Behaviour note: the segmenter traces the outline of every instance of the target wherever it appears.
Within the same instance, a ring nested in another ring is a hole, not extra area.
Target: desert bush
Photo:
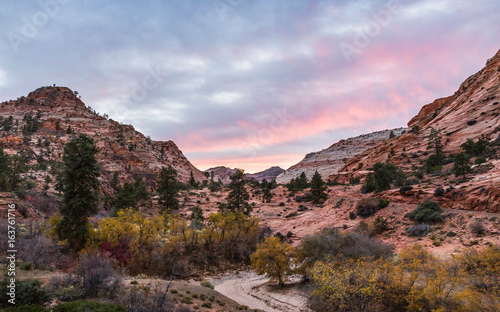
[[[63,274],[51,278],[47,286],[48,288],[60,301],[65,302],[74,301],[83,298],[83,292],[82,281],[81,277],[71,274]]]
[[[443,222],[444,218],[441,214],[443,211],[439,204],[431,200],[427,199],[418,205],[416,209],[409,213],[404,216],[408,217],[415,222],[422,223],[426,222],[428,223]]]
[[[59,268],[64,262],[64,260],[68,260],[68,256],[64,255],[61,247],[56,242],[49,238],[44,236],[39,236],[34,238],[24,238],[20,244],[19,256],[23,261],[32,263],[36,269],[49,269],[54,267]]]
[[[39,192],[35,190],[28,190],[26,198],[26,202],[32,205],[36,210],[44,213],[48,215],[51,215],[58,211],[60,204],[53,198],[45,194]]]
[[[214,289],[214,286],[208,281],[202,281],[200,284],[201,286],[209,288]]]
[[[428,225],[424,223],[409,227],[406,229],[406,233],[411,236],[414,236],[419,237],[427,235],[432,230],[431,226]]]
[[[476,220],[469,225],[469,227],[473,233],[477,235],[481,235],[486,233],[486,229],[484,225],[480,220]]]
[[[24,305],[20,306],[15,306],[9,307],[3,310],[5,312],[50,312],[50,310],[41,305]]]
[[[168,287],[164,287],[157,285],[153,285],[151,289],[147,290],[136,288],[128,291],[126,295],[121,297],[120,302],[125,307],[131,312],[187,312],[191,310],[181,305],[176,305],[168,294]],[[170,291],[173,295],[174,292]]]
[[[402,186],[399,191],[402,194],[404,194],[409,191],[413,189],[413,187],[409,185],[405,185],[407,186]]]
[[[112,297],[120,287],[121,283],[121,276],[114,270],[109,258],[98,253],[85,253],[80,256],[75,268],[75,274],[81,277],[84,294],[87,297],[97,297],[101,292],[111,297]]]
[[[387,221],[384,217],[380,216],[379,216],[374,220],[373,225],[373,232],[376,234],[380,234],[387,230],[388,230]]]
[[[106,303],[100,303],[93,301],[74,301],[74,302],[58,304],[51,310],[54,312],[80,312],[84,311],[101,312],[127,312],[127,310],[122,306],[114,304]]]
[[[35,279],[17,280],[17,278],[15,284],[16,295],[15,299],[16,305],[43,305],[51,300],[51,296],[49,292],[46,288],[42,287],[42,281]],[[9,278],[5,278],[4,280],[0,281],[0,289],[3,289],[0,292],[0,306],[6,307],[9,305],[8,300],[12,298],[8,295],[8,290],[7,286],[11,283]]]
[[[358,260],[345,262],[340,265],[336,265],[332,263],[317,262],[312,269],[312,282],[314,289],[311,295],[311,305],[314,310],[319,311],[378,311],[377,299],[381,295],[382,289],[379,285],[384,277],[384,271],[381,260],[375,261],[371,261],[363,259]]]
[[[443,196],[445,194],[445,190],[441,187],[439,187],[435,189],[434,192],[434,196],[439,197]]]
[[[368,197],[365,197],[360,200],[357,204],[356,209],[356,214],[363,217],[368,217],[373,215],[379,210],[383,208],[388,207],[387,206],[389,202],[387,200]]]
[[[359,259],[363,257],[384,258],[392,256],[392,247],[376,239],[363,234],[353,233],[342,233],[338,230],[333,228],[325,228],[318,233],[313,235],[304,237],[299,248],[299,250],[305,259],[306,266],[310,266],[317,261],[325,261],[331,259]]]

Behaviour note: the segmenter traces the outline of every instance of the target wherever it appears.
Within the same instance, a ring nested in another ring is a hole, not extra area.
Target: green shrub
[[[28,271],[33,269],[34,268],[33,263],[28,261],[28,262],[21,263],[23,264],[20,266],[21,270],[23,270]]]
[[[443,211],[439,204],[431,200],[427,199],[425,201],[418,205],[415,210],[405,215],[407,217],[416,222],[421,223],[427,222],[430,223],[443,222],[444,218],[441,214]]]
[[[447,232],[446,236],[451,237],[453,237],[457,236],[457,233],[452,231],[448,231],[450,232]]]
[[[384,258],[392,256],[392,247],[374,238],[358,233],[341,233],[339,230],[331,228],[325,228],[318,233],[313,235],[304,237],[299,248],[309,264],[313,264],[314,262],[337,258],[340,259],[358,259],[363,257]]]
[[[43,305],[51,300],[51,295],[46,289],[42,287],[42,282],[38,280],[34,279],[28,279],[26,280],[16,280],[15,284],[16,296],[16,305]],[[10,283],[10,279],[6,278],[0,282],[0,306],[7,306],[9,305],[8,301],[10,298],[7,293],[8,289],[7,287]]]
[[[373,229],[374,233],[379,234],[383,233],[384,231],[388,230],[387,222],[385,218],[381,216],[379,216],[374,220],[373,225]]]
[[[475,161],[476,166],[477,165],[482,164],[486,162],[486,158],[483,156],[478,156]]]
[[[431,226],[428,225],[424,223],[409,227],[406,229],[406,233],[411,236],[414,236],[419,237],[427,235],[432,229]]]
[[[128,312],[123,306],[105,303],[100,303],[93,301],[77,301],[73,302],[59,304],[53,308],[53,312],[85,312],[89,311],[96,312]]]
[[[212,308],[212,304],[210,302],[206,302],[202,304],[202,307],[208,308]]]
[[[485,233],[486,232],[486,228],[485,228],[483,223],[479,220],[477,220],[475,221],[469,225],[470,228],[473,233],[477,235],[481,235]]]
[[[209,288],[214,289],[214,285],[213,285],[208,281],[202,281],[200,284],[201,286]]]
[[[363,217],[368,217],[373,215],[378,211],[388,206],[389,202],[388,200],[384,199],[380,199],[368,197],[365,197],[360,200],[357,204],[356,209],[356,214]]]
[[[6,312],[50,312],[50,310],[40,305],[24,305],[20,306],[14,306],[7,308],[2,311]]]

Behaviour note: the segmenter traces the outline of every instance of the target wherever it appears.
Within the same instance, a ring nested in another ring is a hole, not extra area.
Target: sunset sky
[[[42,86],[56,84],[77,90],[86,104],[120,122],[134,125],[136,129],[156,140],[173,140],[193,164],[202,170],[219,165],[242,168],[252,173],[276,165],[285,169],[301,160],[306,153],[326,148],[340,139],[380,130],[404,126],[423,106],[437,98],[451,95],[467,77],[481,69],[500,47],[500,0],[428,0],[416,1],[195,0],[134,1],[90,0],[41,0],[37,1],[9,1],[0,6],[0,101],[14,99]]]

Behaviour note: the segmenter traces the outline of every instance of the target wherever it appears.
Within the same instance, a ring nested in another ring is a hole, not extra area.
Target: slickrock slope
[[[235,173],[237,169],[233,169],[223,166],[218,166],[216,167],[208,169],[204,171],[210,173],[211,175],[213,171],[214,179],[214,181],[218,181],[218,180],[222,181],[223,184],[227,184],[230,183],[230,176],[234,174]]]
[[[282,173],[284,172],[284,170],[278,166],[274,166],[272,167],[267,169],[263,171],[251,174],[246,174],[246,178],[252,179],[256,180],[260,182],[264,180],[270,181],[278,176]]]
[[[426,161],[431,150],[428,150],[429,136],[432,129],[439,130],[441,137],[444,151],[447,156],[461,152],[460,145],[470,139],[477,141],[481,136],[492,142],[500,142],[500,50],[494,57],[488,60],[485,67],[475,74],[466,79],[452,96],[436,100],[432,103],[424,106],[418,114],[408,122],[409,130],[396,139],[389,140],[354,157],[340,170],[339,174],[331,177],[340,181],[348,181],[351,176],[365,176],[367,172],[363,171],[377,162],[384,162],[389,161],[409,172],[413,166],[419,166]],[[449,207],[481,211],[500,212],[500,164],[495,153],[485,166],[477,167],[467,183],[457,184],[454,176],[449,174],[452,164],[443,166],[443,174],[448,173],[449,177],[432,177],[433,184],[424,189],[418,191],[420,197],[431,196],[434,188],[440,186],[446,188],[451,186],[458,190],[451,192],[441,199],[442,204]],[[409,202],[414,194],[410,192],[405,196],[393,194],[396,198]]]
[[[30,175],[36,179],[39,188],[43,185],[46,175],[51,175],[51,161],[61,162],[65,144],[82,133],[93,137],[100,151],[97,157],[101,170],[102,187],[105,192],[115,171],[119,172],[121,181],[131,181],[138,176],[145,177],[148,185],[153,187],[155,178],[161,167],[171,165],[177,170],[180,180],[188,181],[191,171],[197,181],[206,179],[202,172],[192,165],[172,141],[154,141],[137,131],[130,125],[123,125],[117,122],[99,115],[92,108],[87,106],[77,97],[77,93],[65,87],[42,87],[32,92],[27,96],[6,102],[0,103],[0,118],[5,120],[12,116],[14,126],[8,131],[0,127],[0,144],[8,154],[16,154],[22,152],[27,155],[31,165],[37,164],[37,158],[49,164],[49,170],[32,171]],[[31,134],[23,134],[22,128],[27,124],[26,118],[27,114],[34,118],[39,115],[39,129]],[[51,177],[51,190],[55,182],[55,177]],[[71,134],[67,134],[68,126],[72,129]]]
[[[296,178],[304,171],[309,181],[316,170],[322,175],[323,179],[328,179],[329,176],[336,173],[340,169],[352,158],[368,149],[372,148],[389,138],[391,131],[397,136],[401,135],[405,128],[398,128],[396,129],[379,131],[368,134],[366,134],[340,141],[321,151],[307,154],[303,160],[288,169],[283,173],[277,177],[277,182],[284,184],[289,182],[292,178]]]

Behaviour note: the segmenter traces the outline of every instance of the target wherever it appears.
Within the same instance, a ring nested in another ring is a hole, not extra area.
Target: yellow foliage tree
[[[253,270],[255,270],[257,274],[264,274],[269,277],[273,281],[277,281],[280,286],[283,286],[287,279],[293,272],[293,267],[298,264],[298,255],[296,251],[292,246],[285,242],[283,242],[277,237],[267,237],[265,241],[258,246],[256,251],[250,257]]]

